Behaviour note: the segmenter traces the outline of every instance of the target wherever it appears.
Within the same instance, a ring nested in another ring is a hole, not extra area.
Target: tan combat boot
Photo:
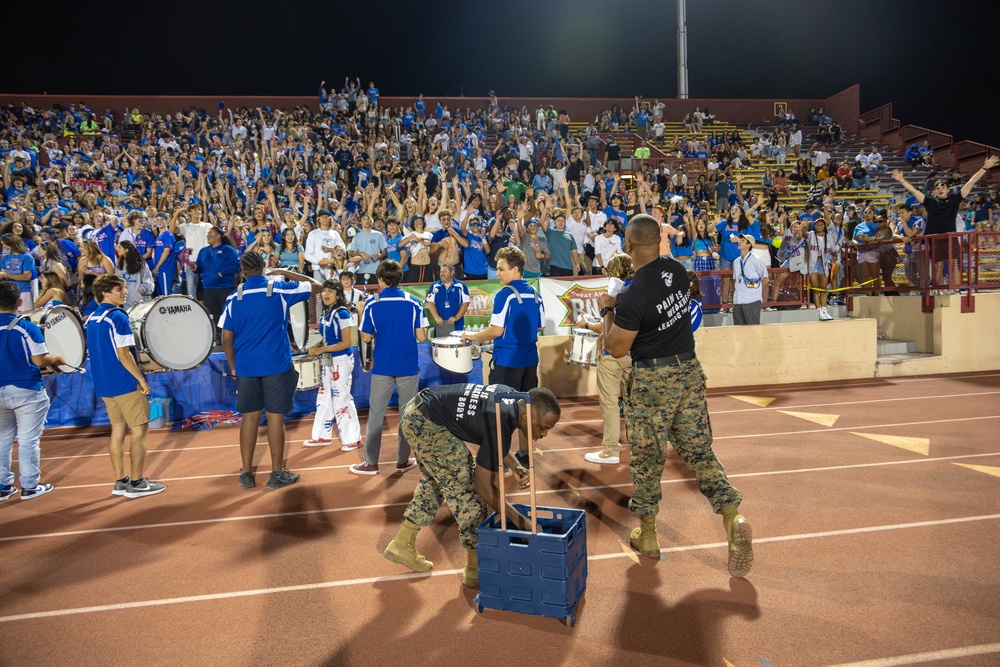
[[[754,558],[752,546],[752,533],[750,525],[738,511],[737,505],[726,505],[722,509],[724,524],[728,540],[729,555],[728,560],[728,570],[731,576],[738,577],[745,577],[750,571]]]
[[[415,547],[415,538],[421,527],[405,519],[403,524],[396,536],[389,544],[384,552],[384,556],[389,560],[406,566],[415,571],[429,571],[433,569],[433,564],[418,553]]]
[[[630,534],[630,543],[633,548],[639,551],[641,555],[652,558],[660,559],[661,553],[659,548],[654,514],[654,516],[640,517],[640,527],[633,529]]]
[[[479,589],[478,570],[478,557],[476,549],[469,549],[467,552],[467,563],[461,578],[462,583],[467,587],[475,589]]]

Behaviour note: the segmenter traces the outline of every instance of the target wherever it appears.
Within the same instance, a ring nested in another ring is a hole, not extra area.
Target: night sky
[[[111,0],[76,18],[52,7],[52,15],[40,21],[37,3],[10,3],[4,10],[8,40],[0,66],[0,93],[240,95],[244,94],[313,95],[321,79],[340,85],[345,74],[375,81],[383,95],[485,95],[494,88],[500,96],[675,97],[677,92],[676,7],[674,0],[535,0],[407,2],[386,1],[328,2],[121,2]],[[997,38],[990,34],[1000,23],[1000,1],[941,2],[926,0],[688,0],[690,97],[823,98],[860,82],[863,112],[891,101],[898,119],[1000,147],[1000,129],[988,90],[997,87]]]

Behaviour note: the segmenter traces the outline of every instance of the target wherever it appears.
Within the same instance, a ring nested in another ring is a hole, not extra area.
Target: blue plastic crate
[[[538,534],[532,535],[530,531],[511,530],[501,531],[499,516],[495,513],[477,527],[480,592],[475,599],[477,612],[489,608],[562,619],[570,626],[575,622],[573,610],[585,591],[587,575],[586,517],[585,511],[562,508],[538,507]],[[523,505],[514,505],[521,512],[530,518],[530,507]]]

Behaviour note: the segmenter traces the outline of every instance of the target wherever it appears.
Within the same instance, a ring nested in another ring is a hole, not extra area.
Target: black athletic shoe
[[[527,450],[518,450],[514,455],[515,459],[524,467],[528,467],[529,463],[529,455]]]

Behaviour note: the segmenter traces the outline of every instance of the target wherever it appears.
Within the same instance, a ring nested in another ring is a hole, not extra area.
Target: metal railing
[[[1000,289],[1000,232],[967,232],[944,234],[918,238],[907,242],[892,240],[849,246],[844,249],[844,258],[849,310],[853,309],[852,296],[885,294],[889,295],[918,294],[922,297],[922,312],[933,312],[934,297],[943,293],[956,293],[960,295],[962,312],[975,312],[975,293],[984,290]]]

